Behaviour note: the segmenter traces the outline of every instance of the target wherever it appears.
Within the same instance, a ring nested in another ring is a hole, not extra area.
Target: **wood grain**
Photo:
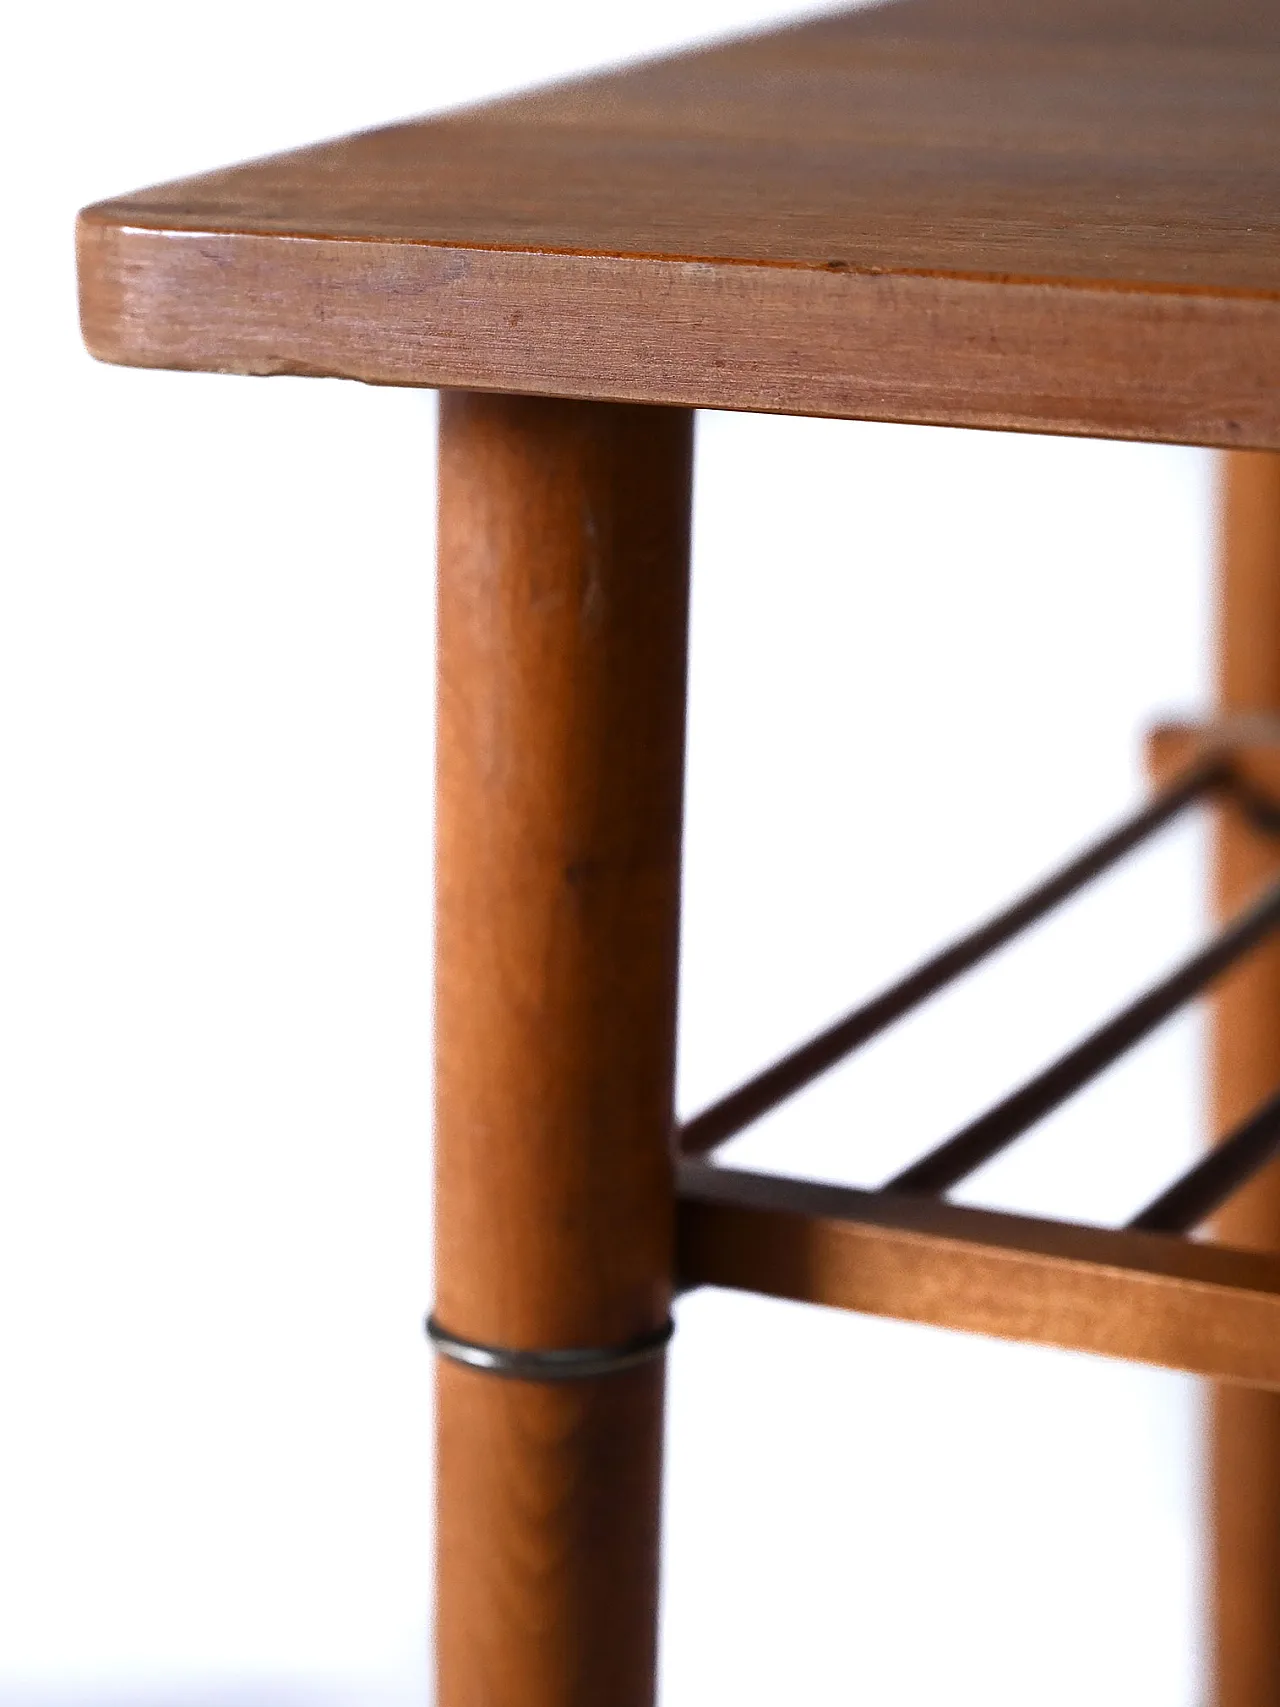
[[[1271,1393],[1219,1389],[1213,1396],[1210,1450],[1212,1616],[1217,1707],[1280,1707],[1280,1398]],[[1273,725],[1280,717],[1280,456],[1237,455],[1227,458],[1223,477],[1221,567],[1219,593],[1219,703],[1225,713],[1246,725]],[[1211,1121],[1217,1135],[1227,1131],[1280,1086],[1280,945],[1272,945],[1223,980],[1212,1010]],[[1260,836],[1239,813],[1225,806],[1218,818],[1214,878],[1214,908],[1223,917],[1250,891],[1280,871],[1280,840]],[[1227,1205],[1216,1222],[1219,1236],[1237,1246],[1280,1252],[1280,1179],[1273,1168],[1259,1177]],[[1274,750],[1255,750],[1254,762],[1275,798],[1280,797],[1280,765]]]
[[[503,1380],[439,1359],[437,1374],[437,1593],[435,1654],[441,1707],[500,1707],[531,1702],[553,1707],[652,1707],[657,1603],[663,1380],[661,1361],[600,1381],[551,1384]]]
[[[442,398],[440,440],[436,1005],[436,1318],[455,1336],[523,1350],[618,1346],[667,1322],[673,1282],[673,1102],[692,424],[683,411],[455,393]],[[439,1707],[641,1707],[652,1701],[661,1363],[632,1372],[550,1386],[441,1367],[439,1387]]]
[[[1114,7],[970,0],[896,2],[414,123],[402,124],[105,202],[81,216],[82,317],[89,347],[104,359],[148,365],[341,374],[365,380],[1243,445],[1280,446],[1280,32],[1271,6],[1126,0]]]
[[[956,1205],[684,1163],[681,1170],[679,1254],[682,1283],[718,1285],[1003,1338],[1093,1352],[1270,1388],[1280,1388],[1280,1256],[1228,1249],[1160,1235],[1068,1225]]]

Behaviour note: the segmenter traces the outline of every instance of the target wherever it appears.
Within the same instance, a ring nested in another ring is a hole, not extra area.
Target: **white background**
[[[242,0],[186,7],[127,1],[30,7],[6,25],[5,425],[0,711],[0,1705],[27,1707],[404,1707],[426,1696],[429,1581],[428,1189],[433,397],[332,382],[135,373],[91,364],[75,333],[71,225],[77,204],[140,184],[802,10],[727,0],[609,6]],[[1213,460],[1199,451],[712,415],[700,418],[679,1102],[689,1113],[1027,881],[1139,797],[1141,730],[1153,713],[1205,702]],[[683,1304],[672,1367],[662,1691],[665,1706],[809,1704],[1190,1707],[1200,1698],[1196,1387],[1170,1375],[746,1299],[699,1294]],[[1194,827],[1169,834],[1098,892],[739,1142],[757,1165],[872,1183],[1064,1046],[1196,937],[1202,848]],[[1099,1220],[1131,1214],[1197,1144],[1200,1079],[1195,1016],[1177,1023],[964,1190],[965,1199]]]

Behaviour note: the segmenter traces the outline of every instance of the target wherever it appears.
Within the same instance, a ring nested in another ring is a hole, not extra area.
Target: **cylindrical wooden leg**
[[[1210,1448],[1212,1613],[1217,1707],[1280,1707],[1280,1395],[1242,1388],[1219,1387],[1214,1394]],[[1280,714],[1280,454],[1237,452],[1225,456],[1220,591],[1220,700],[1223,713],[1258,712]],[[1223,1135],[1280,1085],[1280,944],[1253,954],[1223,983],[1213,1008],[1213,1118],[1216,1131]],[[1259,837],[1238,814],[1224,807],[1217,831],[1215,887],[1219,913],[1230,913],[1280,869],[1276,843]],[[1231,1245],[1280,1250],[1280,1174],[1273,1168],[1242,1192],[1219,1217],[1218,1236]]]
[[[623,1347],[663,1328],[671,1305],[673,1236],[672,1128],[692,433],[689,411],[453,392],[441,397],[437,820],[436,1321],[448,1334],[489,1347],[536,1351]],[[480,1370],[439,1358],[437,1649],[440,1707],[649,1707],[653,1697],[663,1370],[661,1356],[621,1372],[554,1382]]]

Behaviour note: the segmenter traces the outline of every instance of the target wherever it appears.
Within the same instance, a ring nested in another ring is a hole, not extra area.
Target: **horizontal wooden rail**
[[[687,1161],[680,1166],[679,1263],[684,1287],[708,1284],[987,1335],[1146,1362],[1211,1378],[1280,1389],[1280,1256],[1222,1248],[1154,1233],[1075,1226],[953,1205],[946,1202],[777,1178]]]

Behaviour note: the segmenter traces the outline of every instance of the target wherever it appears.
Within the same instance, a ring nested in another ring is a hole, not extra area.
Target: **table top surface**
[[[396,125],[122,197],[82,215],[81,262],[86,337],[104,358],[156,365],[340,374],[388,383],[453,384],[652,401],[1280,447],[1280,5],[1274,0],[895,0],[421,121]]]

